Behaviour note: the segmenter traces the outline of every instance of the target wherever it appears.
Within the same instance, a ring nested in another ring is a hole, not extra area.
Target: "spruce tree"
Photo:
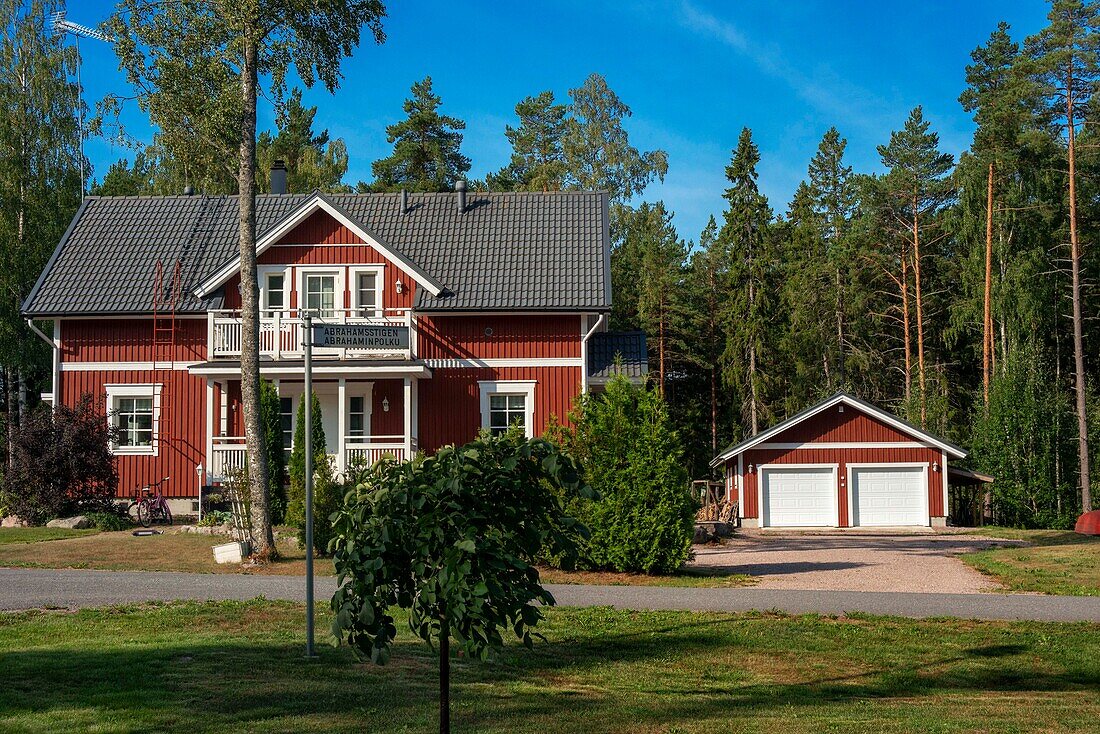
[[[375,191],[395,191],[403,188],[417,192],[442,192],[452,190],[457,180],[464,179],[471,166],[470,159],[461,153],[462,133],[466,126],[463,120],[440,113],[442,98],[434,93],[432,80],[430,76],[413,84],[411,98],[404,102],[406,118],[387,127],[387,140],[394,146],[392,155],[371,164],[375,180],[371,187]]]
[[[729,258],[718,236],[718,226],[712,215],[700,236],[698,246],[692,253],[686,273],[685,304],[685,351],[688,362],[706,371],[707,407],[705,417],[708,423],[710,456],[717,452],[724,395],[719,389],[724,368],[723,354],[729,326],[723,320],[724,307],[729,294]]]
[[[348,189],[341,181],[348,168],[348,152],[343,139],[330,139],[327,129],[315,134],[313,126],[318,107],[303,106],[301,89],[295,87],[277,115],[275,135],[268,131],[261,133],[257,141],[257,188],[266,193],[270,185],[269,171],[275,160],[282,160],[286,164],[288,191],[292,193],[303,193],[316,189],[327,192],[340,192]]]
[[[725,383],[741,395],[744,428],[752,435],[758,432],[763,424],[771,420],[767,394],[766,353],[771,322],[775,264],[773,239],[768,231],[772,216],[766,197],[758,191],[756,167],[761,157],[748,128],[744,128],[725,174],[730,185],[725,192],[727,207],[719,237],[730,254],[730,297],[725,310],[729,331],[724,358],[726,365]]]
[[[572,121],[568,114],[567,105],[557,103],[552,90],[546,90],[535,96],[526,98],[515,106],[515,111],[519,121],[518,127],[507,126],[505,134],[513,150],[509,164],[496,174],[490,174],[488,184],[495,189],[531,191],[557,191],[562,189],[566,182],[567,170],[563,148],[564,137]]]

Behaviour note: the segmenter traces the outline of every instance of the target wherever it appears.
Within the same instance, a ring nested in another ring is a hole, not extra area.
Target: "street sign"
[[[407,350],[410,344],[409,327],[402,325],[354,324],[316,324],[312,325],[312,346],[360,349]]]

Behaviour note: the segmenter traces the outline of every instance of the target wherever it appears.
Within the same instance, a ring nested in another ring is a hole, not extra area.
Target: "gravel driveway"
[[[998,584],[960,561],[959,554],[990,548],[1023,544],[1017,541],[1004,541],[976,536],[946,534],[938,535],[913,535],[836,532],[832,533],[785,533],[740,530],[722,546],[696,546],[693,567],[720,568],[732,573],[744,573],[760,578],[756,588],[843,591],[953,593],[976,593],[998,589]]]

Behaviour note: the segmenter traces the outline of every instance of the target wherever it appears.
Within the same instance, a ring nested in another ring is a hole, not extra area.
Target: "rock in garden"
[[[27,525],[27,523],[17,516],[11,515],[3,518],[0,522],[0,527],[5,528],[10,528],[23,527]]]
[[[47,523],[47,527],[54,528],[77,529],[83,529],[91,527],[91,523],[84,515],[73,516],[75,517],[64,518],[60,518],[52,520]]]

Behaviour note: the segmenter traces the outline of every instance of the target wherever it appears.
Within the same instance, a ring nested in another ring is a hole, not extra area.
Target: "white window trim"
[[[112,426],[116,426],[117,409],[116,400],[120,398],[153,398],[152,442],[150,446],[120,446],[114,441],[110,446],[112,453],[118,455],[146,455],[157,456],[159,451],[159,437],[162,384],[104,384],[107,398],[108,421]]]
[[[318,266],[297,266],[297,283],[298,303],[297,310],[303,314],[307,308],[307,300],[306,281],[308,275],[330,275],[335,277],[334,286],[334,318],[341,318],[344,313],[344,295],[346,291],[345,274],[345,266],[322,265]]]
[[[373,382],[353,383],[347,386],[346,402],[343,408],[347,417],[347,438],[351,438],[350,430],[351,400],[358,397],[362,398],[364,402],[364,433],[361,440],[367,441],[372,434],[373,396]]]
[[[352,313],[355,317],[362,318],[358,313],[360,308],[358,283],[360,274],[375,274],[375,282],[376,304],[374,310],[373,318],[381,318],[384,314],[384,305],[383,300],[385,284],[385,266],[380,264],[350,267],[349,277],[351,282],[349,288]]]
[[[283,286],[282,290],[283,306],[277,310],[281,313],[290,310],[290,299],[291,273],[283,266],[262,266],[258,268],[258,275],[259,279],[261,312],[269,312],[274,310],[267,307],[268,294],[270,290],[268,286],[268,278],[272,275],[283,275]]]
[[[496,394],[521,394],[525,396],[525,433],[528,438],[534,437],[534,422],[535,388],[538,381],[532,380],[498,380],[496,381],[478,381],[480,396],[481,427],[486,429],[490,427],[490,396]]]

